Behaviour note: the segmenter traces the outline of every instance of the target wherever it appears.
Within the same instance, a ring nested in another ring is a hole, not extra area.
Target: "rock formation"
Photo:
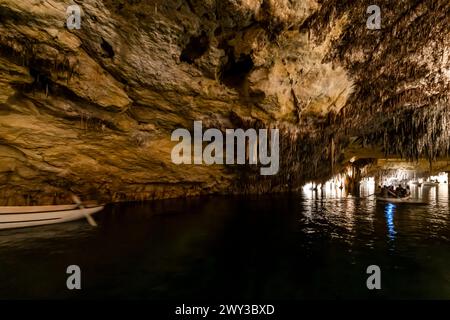
[[[382,30],[366,29],[367,8],[373,1],[300,0],[87,0],[74,2],[61,0],[0,0],[0,202],[8,204],[64,202],[69,192],[104,201],[150,199],[218,193],[257,193],[282,191],[296,187],[309,180],[323,180],[335,173],[363,148],[373,154],[393,155],[407,159],[446,157],[449,149],[449,123],[448,101],[450,66],[448,55],[450,28],[450,2],[443,0],[376,1],[382,10]],[[250,166],[176,165],[171,162],[171,132],[177,128],[191,128],[196,119],[213,128],[280,128],[280,171],[276,176],[261,177],[258,169]],[[66,27],[67,6],[77,3],[82,9],[81,28],[71,30]]]

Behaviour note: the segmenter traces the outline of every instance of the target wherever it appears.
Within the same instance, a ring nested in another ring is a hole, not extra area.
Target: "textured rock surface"
[[[0,201],[4,203],[40,202],[62,202],[69,191],[100,200],[148,199],[212,193],[275,192],[294,187],[307,180],[327,178],[350,158],[344,147],[358,148],[362,145],[412,158],[437,156],[438,150],[448,153],[448,88],[450,69],[447,54],[450,4],[445,1],[400,1],[394,5],[387,1],[378,1],[383,10],[382,31],[366,30],[366,7],[372,3],[344,4],[340,1],[288,0],[161,0],[135,1],[91,0],[77,1],[83,11],[80,31],[65,28],[66,10],[71,1],[0,0]],[[194,120],[202,120],[204,125],[223,129],[235,127],[278,127],[281,132],[280,173],[274,177],[261,177],[254,167],[173,165],[170,156],[171,148],[170,133],[176,128],[192,128]],[[386,139],[389,134],[400,138]]]

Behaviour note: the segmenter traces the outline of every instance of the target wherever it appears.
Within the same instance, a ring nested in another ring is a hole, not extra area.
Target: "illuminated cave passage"
[[[0,300],[64,299],[134,300],[149,301],[145,311],[153,319],[187,318],[185,301],[263,303],[323,299],[450,299],[450,181],[450,0],[355,1],[329,0],[134,0],[35,1],[0,0]],[[159,317],[151,310],[154,301],[183,303],[183,309],[171,309]],[[276,305],[273,320],[286,313]],[[298,306],[292,320],[304,314],[304,308]],[[206,309],[196,309],[198,318],[206,318]]]

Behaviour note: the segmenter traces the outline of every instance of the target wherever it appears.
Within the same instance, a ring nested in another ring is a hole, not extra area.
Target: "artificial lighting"
[[[435,176],[430,176],[429,179],[431,181],[437,181],[439,183],[447,183],[448,179],[448,174],[446,172],[442,172]]]

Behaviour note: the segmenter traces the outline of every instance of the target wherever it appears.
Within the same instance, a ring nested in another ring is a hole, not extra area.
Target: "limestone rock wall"
[[[82,9],[81,29],[69,30],[66,26],[66,8],[75,2],[61,0],[0,0],[0,202],[10,204],[64,202],[69,192],[104,201],[163,198],[215,193],[276,192],[294,188],[309,179],[326,179],[345,162],[345,146],[357,138],[380,145],[380,137],[387,125],[382,119],[383,109],[396,107],[401,91],[412,94],[426,86],[427,70],[439,67],[442,72],[440,92],[446,87],[446,63],[430,60],[437,52],[430,47],[443,48],[446,39],[433,40],[420,29],[407,33],[417,55],[396,64],[399,52],[393,52],[383,39],[365,28],[365,2],[352,7],[339,1],[289,0],[93,0],[75,1]],[[280,173],[273,177],[261,177],[255,167],[190,165],[174,165],[169,155],[174,144],[170,139],[171,132],[177,128],[191,128],[195,120],[202,120],[205,126],[219,128],[278,127],[281,132]],[[447,16],[449,6],[442,0],[413,7],[413,1],[403,1],[410,11],[388,12],[386,23],[389,28],[380,32],[392,38],[410,27],[412,19],[422,19],[427,27],[431,21],[430,9],[440,6],[442,16]],[[394,87],[388,81],[395,72],[407,73],[421,56],[427,61],[410,80]],[[370,67],[371,78],[364,73],[372,61],[379,63]],[[433,29],[447,29],[441,22]],[[405,115],[398,108],[399,120]],[[421,41],[413,42],[414,33]],[[426,96],[433,96],[432,87]],[[386,67],[379,65],[384,59]]]

